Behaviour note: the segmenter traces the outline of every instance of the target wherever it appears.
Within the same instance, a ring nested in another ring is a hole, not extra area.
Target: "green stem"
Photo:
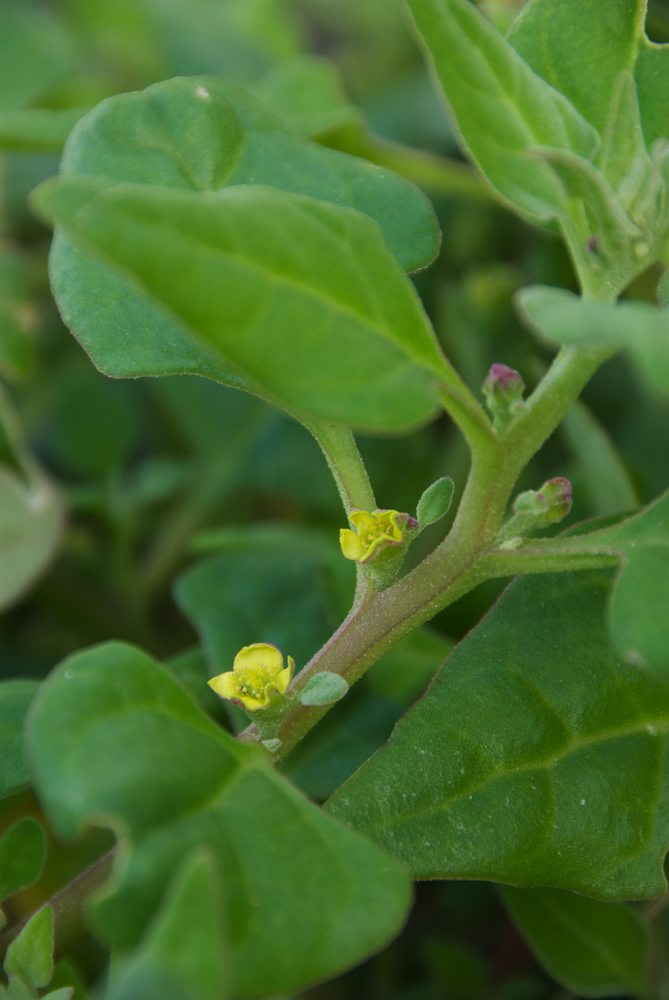
[[[493,203],[492,196],[478,174],[465,163],[434,154],[422,152],[401,144],[391,142],[376,136],[372,136],[346,145],[346,151],[365,158],[378,165],[390,169],[412,181],[419,186],[433,194],[447,195],[489,205]]]
[[[528,402],[526,411],[499,445],[492,447],[487,442],[473,451],[470,475],[451,531],[445,540],[412,571],[381,593],[370,593],[355,605],[338,630],[294,680],[285,703],[277,708],[270,737],[279,741],[275,758],[282,759],[329,710],[328,706],[306,707],[299,703],[299,691],[314,674],[325,670],[340,674],[351,685],[399,639],[490,576],[513,574],[514,552],[491,555],[491,549],[505,513],[513,487],[524,466],[557,427],[589,378],[609,353],[571,349],[559,353],[545,379]],[[257,741],[261,735],[253,724],[239,738],[247,742]],[[555,569],[576,568],[576,563],[555,560]],[[596,565],[610,564],[597,560]],[[263,726],[263,739],[268,737]]]
[[[354,510],[376,510],[376,501],[366,468],[362,460],[354,436],[348,426],[302,417],[301,421],[318,443],[330,468],[347,515]],[[353,604],[354,609],[362,605],[376,589],[368,567],[358,564],[356,568],[356,589]]]
[[[375,510],[376,503],[372,487],[365,467],[350,428],[342,424],[331,423],[303,418],[302,422],[316,440],[324,455],[333,476],[345,510],[347,514],[356,509],[363,510]]]

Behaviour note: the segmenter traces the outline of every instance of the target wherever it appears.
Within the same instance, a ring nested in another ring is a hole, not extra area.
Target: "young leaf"
[[[553,886],[607,899],[651,897],[664,891],[663,860],[668,845],[669,791],[662,764],[669,730],[669,690],[663,680],[617,661],[608,638],[607,604],[610,576],[605,573],[574,573],[524,579],[512,585],[485,620],[462,641],[417,706],[396,728],[389,742],[334,795],[328,808],[336,817],[368,835],[410,866],[417,878],[489,879],[522,886]]]
[[[47,986],[51,978],[53,970],[53,913],[50,906],[45,906],[34,914],[23,928],[18,936],[9,946],[5,957],[4,968],[8,976],[15,977],[29,986],[38,989]]]
[[[628,301],[612,304],[583,299],[566,290],[538,286],[521,290],[516,297],[520,312],[530,327],[549,339],[570,346],[609,346],[613,349],[626,347],[642,373],[656,389],[665,394],[669,394],[669,311],[642,302]]]
[[[562,213],[565,196],[547,164],[527,158],[527,148],[535,146],[547,146],[569,151],[586,158],[591,157],[597,148],[597,134],[565,97],[543,81],[469,0],[407,0],[416,25],[452,112],[465,146],[484,174],[503,199],[533,219],[545,220]]]
[[[509,43],[539,76],[567,98],[573,105],[599,132],[603,133],[608,119],[611,100],[619,73],[633,68],[639,43],[643,36],[646,0],[589,0],[529,0],[508,34]]]
[[[581,997],[607,997],[620,994],[648,997],[647,967],[650,945],[649,929],[638,914],[628,905],[601,902],[555,889],[516,889],[502,886],[501,894],[514,920],[539,961],[554,979]]]
[[[0,838],[0,902],[34,883],[40,875],[46,855],[46,840],[43,828],[36,820],[30,817],[23,817],[15,822]]]
[[[36,681],[26,680],[9,680],[0,683],[0,799],[16,793],[29,785],[31,779],[28,764],[25,758],[23,746],[23,725],[26,714],[39,685]]]
[[[174,878],[166,899],[152,923],[138,951],[113,984],[108,1000],[162,1000],[169,996],[170,1000],[224,1000],[228,995],[226,985],[226,965],[220,903],[216,897],[216,885],[219,875],[213,862],[206,854],[197,854],[183,863]]]
[[[306,800],[272,769],[263,750],[238,743],[211,722],[160,666],[136,648],[114,643],[91,649],[66,660],[44,684],[31,716],[28,737],[42,800],[56,831],[65,838],[75,837],[85,823],[108,824],[123,832],[123,849],[111,887],[94,907],[93,922],[104,941],[123,949],[137,944],[160,901],[166,881],[185,855],[198,847],[210,854],[221,876],[222,925],[243,926],[245,932],[230,943],[233,996],[243,998],[298,991],[317,980],[333,976],[383,946],[396,932],[407,911],[409,887],[404,869],[369,842],[341,826]]]
[[[300,703],[307,706],[328,705],[335,703],[345,696],[349,688],[347,681],[339,675],[328,671],[324,671],[313,675],[300,692]]]
[[[442,477],[425,489],[418,502],[416,514],[420,527],[426,527],[440,520],[449,510],[454,495],[454,481],[449,477]]]
[[[304,410],[326,418],[378,429],[403,428],[424,420],[435,410],[427,376],[441,368],[438,346],[414,289],[386,248],[377,225],[360,213],[306,197],[257,186],[233,186],[214,194],[126,184],[110,187],[88,179],[66,180],[42,187],[37,202],[42,213],[56,220],[121,274],[131,275],[147,301],[180,322],[182,342],[190,344],[189,355],[180,357],[182,368],[247,387],[294,409]],[[171,351],[149,336],[130,352],[135,375],[166,373]],[[128,357],[128,347],[116,327],[110,339],[101,329],[98,344],[111,363],[103,366],[117,373]],[[64,288],[62,271],[54,273],[56,295]],[[76,330],[82,299],[74,316],[64,316]],[[84,302],[89,313],[90,285]]]

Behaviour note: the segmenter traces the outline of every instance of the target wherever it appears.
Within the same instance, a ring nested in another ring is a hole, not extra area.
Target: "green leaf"
[[[607,899],[653,897],[664,891],[663,859],[668,846],[669,790],[663,766],[669,723],[669,687],[650,674],[620,663],[612,651],[607,628],[607,602],[610,578],[608,573],[577,573],[522,579],[511,586],[484,621],[458,646],[423,698],[397,726],[389,742],[336,793],[328,807],[336,817],[372,838],[406,863],[418,878],[488,879],[525,887],[552,886]]]
[[[0,611],[19,598],[47,566],[55,551],[60,538],[62,526],[62,508],[58,498],[45,481],[39,485],[28,486],[13,475],[0,468],[0,564],[2,568],[0,579]]]
[[[60,151],[73,127],[86,112],[87,108],[43,109],[31,109],[0,111],[0,150],[14,152],[31,152]]]
[[[393,727],[409,706],[422,693],[439,666],[452,647],[451,643],[432,629],[424,627],[409,633],[375,664],[360,682],[354,686],[343,701],[333,709],[290,754],[282,766],[285,773],[309,795],[323,801],[385,742]]]
[[[449,477],[442,477],[430,485],[422,494],[417,504],[416,516],[421,528],[426,527],[440,520],[448,511],[451,505],[454,493],[454,481]]]
[[[589,495],[589,513],[597,516],[630,511],[639,506],[639,497],[630,473],[605,430],[585,404],[577,401],[565,418],[560,429],[567,446],[577,463],[580,484]],[[580,492],[576,487],[575,494]]]
[[[565,192],[565,210],[562,226],[580,275],[592,273],[610,297],[615,297],[640,273],[648,267],[659,255],[666,236],[666,210],[660,174],[656,171],[657,184],[652,184],[652,164],[641,163],[631,194],[635,196],[637,186],[643,187],[643,196],[634,211],[637,222],[626,212],[603,174],[587,160],[567,152],[536,147],[531,154],[549,163]]]
[[[573,541],[592,550],[614,552],[621,557],[622,567],[614,585],[609,611],[610,630],[614,645],[621,657],[630,664],[650,668],[669,676],[669,632],[666,621],[666,610],[669,605],[669,493],[648,507],[617,524],[582,537],[581,542]]]
[[[611,304],[582,299],[570,292],[560,289],[537,286],[521,290],[516,297],[522,317],[530,327],[552,341],[571,346],[609,346],[613,349],[625,347],[644,376],[660,393],[669,394],[669,311],[641,302],[627,301]]]
[[[638,45],[643,36],[646,1],[641,0],[590,0],[530,0],[514,23],[507,40],[539,76],[567,98],[574,106],[599,132],[603,133],[608,120],[611,101],[619,74],[634,67]]]
[[[527,157],[527,148],[545,146],[569,151],[586,158],[592,156],[598,146],[596,133],[567,100],[538,76],[484,16],[467,0],[407,0],[422,41],[431,58],[434,70],[448,102],[465,146],[486,177],[503,199],[533,219],[546,220],[563,212],[564,196],[558,182],[547,165]]]
[[[37,994],[32,988],[26,985],[23,981],[13,978],[7,987],[0,986],[0,1000],[36,1000]]]
[[[344,130],[348,133],[359,133],[363,127],[363,113],[348,101],[342,87],[336,66],[332,61],[316,56],[308,55],[281,62],[254,86],[253,91],[263,104],[304,137],[316,139],[330,136]]]
[[[240,648],[254,642],[268,642],[294,657],[299,667],[304,665],[338,626],[352,594],[352,575],[335,543],[309,533],[295,530],[268,534],[256,531],[221,553],[197,562],[178,579],[175,590],[177,604],[196,629],[201,639],[212,675],[232,669],[233,660]]]
[[[625,202],[627,207],[637,193],[634,189],[629,191],[630,179],[635,179],[634,187],[640,187],[649,180],[644,175],[645,169],[650,162],[644,139],[636,84],[631,72],[622,72],[616,82],[598,163],[599,168],[615,190],[624,193],[629,192]]]
[[[640,917],[631,907],[621,904],[605,903],[557,890],[522,890],[506,887],[501,890],[503,898],[514,920],[537,958],[553,978],[582,997],[607,997],[620,994],[648,997],[648,988],[646,967],[649,957],[650,937],[648,928]]]
[[[43,828],[36,820],[30,817],[25,817],[16,821],[0,838],[0,902],[34,883],[40,875],[46,855],[46,839]]]
[[[0,683],[0,800],[29,786],[31,779],[30,771],[23,750],[23,722],[33,698],[39,686],[37,682],[29,680],[8,680]]]
[[[78,124],[66,146],[62,167],[63,176],[100,176],[111,182],[131,182],[205,193],[240,184],[268,185],[287,192],[303,194],[357,210],[372,217],[381,227],[387,244],[407,271],[426,266],[434,257],[439,247],[439,232],[431,205],[417,188],[395,174],[357,158],[312,143],[298,135],[278,117],[242,89],[210,76],[165,81],[140,92],[115,96],[103,102]],[[71,266],[73,255],[61,247],[53,261],[57,272]]]
[[[37,100],[55,82],[71,72],[73,55],[71,41],[55,17],[51,16],[48,9],[30,0],[3,0],[0,10],[0,35],[2,39],[3,57],[0,63],[0,110],[18,108]]]
[[[0,385],[0,567],[0,611],[20,597],[24,590],[43,572],[56,550],[62,531],[63,513],[60,498],[30,453],[19,421]]]
[[[53,913],[50,906],[44,906],[31,917],[18,936],[8,947],[3,968],[8,976],[13,976],[30,986],[38,989],[47,986],[53,973]]]
[[[141,185],[106,186],[94,181],[66,180],[42,187],[37,200],[42,213],[55,219],[117,269],[132,276],[146,298],[178,320],[193,349],[179,361],[183,368],[255,391],[288,407],[371,428],[403,428],[427,419],[435,410],[428,374],[440,371],[442,362],[433,334],[415,291],[385,247],[378,227],[362,214],[309,198],[256,186],[232,186],[218,193],[181,192]],[[149,338],[127,356],[123,337],[116,328],[111,342],[101,330],[100,343],[112,363],[100,365],[110,373],[163,374],[173,371],[169,345],[165,351]],[[56,296],[64,289],[64,274],[56,267],[53,278]],[[65,313],[66,321],[76,329],[78,316]],[[90,289],[76,307],[89,306]]]
[[[206,854],[198,854],[182,864],[171,885],[168,894],[138,951],[113,985],[108,1000],[162,1000],[169,996],[170,1000],[225,1000],[228,994],[225,988],[225,957],[220,903],[216,897],[217,869]]]
[[[647,39],[643,39],[640,46],[634,72],[637,87],[643,130],[648,149],[658,140],[665,140],[669,132],[669,123],[667,115],[669,104],[669,44],[660,45],[652,43]]]
[[[166,882],[185,855],[198,848],[208,850],[216,867],[223,905],[223,925],[244,930],[231,944],[233,994],[241,998],[295,992],[315,981],[335,975],[383,946],[397,931],[407,912],[409,888],[405,871],[388,856],[310,804],[272,769],[262,749],[238,743],[205,717],[182,688],[160,666],[136,648],[109,643],[81,653],[64,662],[44,684],[33,710],[28,734],[40,795],[57,834],[70,839],[89,823],[112,825],[121,836],[122,850],[110,888],[94,907],[93,923],[105,941],[122,949],[136,945],[157,908]]]
[[[323,671],[311,677],[301,690],[299,699],[301,704],[308,706],[327,705],[333,704],[342,699],[348,693],[349,685],[345,679],[339,675],[328,671]]]

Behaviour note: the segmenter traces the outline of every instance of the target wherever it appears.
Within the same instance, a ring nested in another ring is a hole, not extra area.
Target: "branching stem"
[[[282,759],[328,711],[328,706],[304,706],[298,701],[301,688],[316,672],[329,671],[340,674],[351,685],[401,638],[487,578],[523,572],[545,571],[546,566],[555,571],[611,564],[611,554],[598,552],[559,553],[557,545],[534,553],[536,562],[532,563],[532,549],[521,552],[500,552],[495,540],[516,482],[528,461],[555,430],[596,369],[608,358],[610,352],[573,349],[561,351],[541,384],[527,402],[524,412],[503,439],[494,438],[477,418],[475,408],[466,410],[472,459],[468,481],[452,529],[442,543],[414,569],[381,593],[367,592],[357,599],[342,625],[295,678],[286,701],[273,716],[271,738],[277,740],[276,759]],[[247,742],[257,742],[261,737],[256,725],[249,726],[239,738]],[[264,725],[262,739],[269,736]]]

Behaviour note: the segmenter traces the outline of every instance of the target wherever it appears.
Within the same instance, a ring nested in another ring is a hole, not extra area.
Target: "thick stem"
[[[381,593],[369,593],[355,605],[339,629],[294,680],[288,699],[276,715],[271,738],[279,741],[276,758],[283,758],[326,713],[329,707],[303,707],[299,701],[299,690],[316,672],[329,671],[342,675],[351,685],[399,639],[490,576],[505,575],[513,560],[492,562],[491,547],[503,519],[515,483],[525,465],[556,428],[595,370],[611,352],[572,349],[561,351],[541,385],[530,398],[525,411],[503,441],[490,445],[487,433],[474,450],[469,478],[454,524],[447,538],[411,572]],[[253,724],[239,738],[245,741],[257,741],[261,736]],[[570,566],[561,563],[557,568],[575,568],[577,560]]]

